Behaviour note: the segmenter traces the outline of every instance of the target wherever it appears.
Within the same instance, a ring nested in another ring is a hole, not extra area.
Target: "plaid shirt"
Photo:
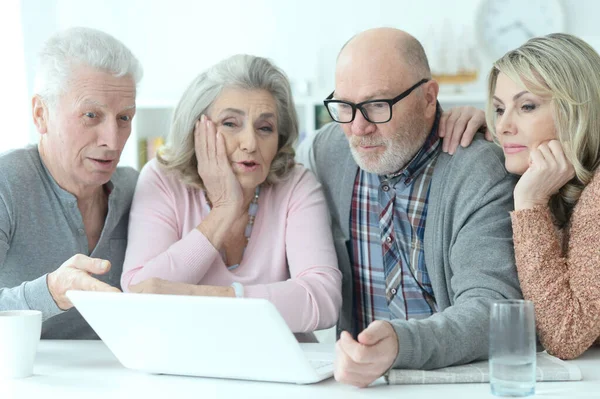
[[[440,112],[424,145],[407,167],[391,176],[381,176],[360,170],[357,174],[354,185],[350,218],[351,244],[355,299],[354,304],[354,334],[360,332],[375,320],[426,318],[436,312],[437,308],[425,263],[423,241],[428,205],[429,189],[434,167],[441,148],[437,130]]]

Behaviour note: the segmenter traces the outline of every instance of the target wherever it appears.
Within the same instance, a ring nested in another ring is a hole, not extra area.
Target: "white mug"
[[[40,340],[42,320],[42,312],[35,310],[20,310],[16,311],[4,311],[0,312],[0,378],[24,378],[32,375],[34,362],[38,344]]]

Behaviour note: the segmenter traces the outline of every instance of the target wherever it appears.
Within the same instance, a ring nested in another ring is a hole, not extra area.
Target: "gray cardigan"
[[[425,259],[439,312],[426,319],[392,320],[399,342],[399,353],[392,367],[401,368],[432,369],[487,358],[488,350],[489,311],[492,301],[508,298],[521,298],[514,258],[510,213],[513,208],[512,192],[517,179],[505,171],[502,151],[495,145],[478,137],[469,148],[459,148],[454,156],[440,154],[433,173],[424,241]],[[353,274],[349,249],[349,234],[350,208],[354,182],[358,168],[350,152],[348,143],[339,125],[333,123],[326,126],[299,148],[299,159],[313,171],[323,185],[332,218],[332,228],[340,269],[343,275],[343,304],[337,331],[350,330],[352,324],[353,292]]]

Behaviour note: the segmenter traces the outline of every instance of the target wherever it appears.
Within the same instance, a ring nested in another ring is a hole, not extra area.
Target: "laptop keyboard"
[[[309,362],[313,368],[317,371],[321,370],[320,369],[333,366],[333,361],[312,360],[311,360],[309,360]]]

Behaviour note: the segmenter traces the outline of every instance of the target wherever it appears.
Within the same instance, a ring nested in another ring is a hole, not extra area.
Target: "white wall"
[[[2,66],[0,74],[0,120],[2,124],[0,130],[0,151],[22,147],[29,141],[27,131],[29,124],[27,120],[29,114],[27,104],[26,80],[23,39],[20,22],[21,9],[19,1],[11,1],[0,2],[0,58]]]
[[[450,23],[456,31],[472,29],[475,13],[480,0],[433,0],[425,1],[403,0],[131,0],[21,0],[25,66],[27,82],[26,94],[31,95],[34,76],[35,56],[43,41],[54,31],[71,26],[80,25],[98,28],[109,32],[127,44],[142,61],[145,71],[138,98],[139,102],[161,102],[174,103],[194,76],[202,70],[229,55],[242,52],[270,57],[287,72],[293,83],[311,82],[312,94],[323,97],[333,88],[333,66],[338,50],[353,34],[370,27],[391,26],[404,29],[425,42],[443,23]],[[597,42],[600,35],[597,18],[600,13],[600,0],[563,0],[567,16],[567,31]],[[472,89],[482,91],[484,72]],[[36,134],[31,128],[31,139],[36,139]]]
[[[422,36],[446,17],[470,26],[474,7],[480,0],[461,0],[452,10],[447,10],[447,0],[435,0],[425,2],[384,0],[335,0],[331,1],[313,0],[252,0],[191,1],[177,0],[106,0],[102,2],[87,0],[56,0],[56,29],[77,25],[90,26],[104,30],[124,41],[142,61],[146,72],[140,93],[142,98],[155,99],[176,99],[194,76],[205,68],[230,55],[242,52],[270,57],[289,74],[293,80],[310,80],[313,85],[328,90],[332,85],[333,65],[337,52],[343,43],[355,33],[368,28],[382,25],[400,27],[418,36]],[[24,0],[25,3],[37,3],[44,0]],[[446,10],[436,13],[430,13],[431,8]],[[35,26],[37,21],[32,21],[25,26]],[[29,46],[28,52],[37,50]]]

